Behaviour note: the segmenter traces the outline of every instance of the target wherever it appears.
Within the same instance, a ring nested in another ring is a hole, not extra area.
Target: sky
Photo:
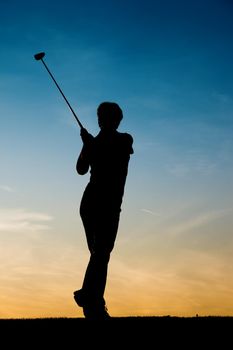
[[[89,179],[89,174],[81,176],[76,173],[75,166],[82,144],[77,123],[69,109],[41,62],[34,60],[34,53],[45,52],[45,60],[84,126],[95,136],[98,132],[96,109],[102,101],[113,101],[121,105],[124,116],[118,131],[131,133],[134,140],[134,152],[130,161],[117,239],[110,259],[105,297],[111,316],[158,316],[233,315],[233,157],[233,46],[233,3],[229,0],[142,0],[82,1],[78,0],[54,1],[6,1],[0,0],[0,40],[1,44],[0,65],[0,159],[1,163],[0,182],[0,318],[51,317],[83,317],[82,311],[73,301],[73,291],[80,288],[89,256],[83,227],[79,214],[79,205],[83,191]]]

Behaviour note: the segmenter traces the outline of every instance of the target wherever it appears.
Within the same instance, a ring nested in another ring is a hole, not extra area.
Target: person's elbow
[[[76,169],[77,173],[80,175],[84,175],[88,172],[89,168],[89,165],[85,164],[86,165],[78,163],[77,162]]]
[[[77,168],[76,169],[78,174],[81,175],[85,175],[88,171],[88,169],[85,169],[81,168],[83,169]]]

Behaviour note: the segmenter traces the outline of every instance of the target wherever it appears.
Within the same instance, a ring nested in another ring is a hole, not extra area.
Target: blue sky
[[[41,63],[34,60],[34,54],[41,51],[46,53],[45,60],[83,124],[93,134],[97,134],[96,109],[100,102],[107,100],[119,103],[125,115],[119,130],[133,134],[135,152],[131,159],[117,245],[112,256],[107,293],[109,307],[115,315],[141,314],[233,314],[232,244],[232,215],[233,211],[232,192],[233,71],[232,66],[233,4],[229,1],[148,1],[43,1],[2,1],[0,5],[0,37],[1,41],[0,70],[0,111],[1,119],[0,142],[1,171],[0,180],[0,220],[1,280],[0,303],[5,305],[0,316],[80,316],[72,299],[72,291],[79,287],[88,257],[84,234],[78,212],[79,202],[89,176],[80,177],[75,172],[75,165],[81,146],[78,126],[64,101]],[[32,306],[34,311],[25,308],[25,299]],[[15,288],[21,300],[15,300]]]

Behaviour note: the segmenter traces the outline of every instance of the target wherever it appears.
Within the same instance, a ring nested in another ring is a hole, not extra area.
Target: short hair
[[[97,110],[97,114],[99,122],[100,127],[104,127],[106,126],[115,129],[117,129],[120,123],[123,118],[123,114],[122,110],[117,103],[113,102],[103,102],[98,106]]]

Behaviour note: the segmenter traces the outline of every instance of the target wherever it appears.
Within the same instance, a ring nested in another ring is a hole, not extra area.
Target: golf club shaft
[[[56,81],[54,77],[47,66],[42,57],[41,60],[46,69],[54,82],[60,92],[65,100],[71,111],[80,127],[82,129],[84,128],[82,124],[78,118],[70,104],[64,94]]]

